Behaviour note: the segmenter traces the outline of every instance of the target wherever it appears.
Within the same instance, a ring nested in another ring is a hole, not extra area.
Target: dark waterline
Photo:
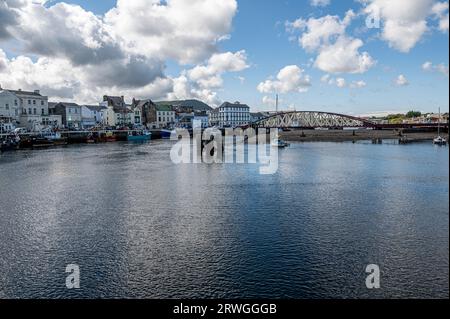
[[[408,298],[449,298],[449,153],[447,148],[434,147],[428,143],[403,146],[338,143],[295,144],[280,153],[280,166],[277,174],[270,176],[259,175],[259,165],[173,165],[169,159],[170,142],[156,141],[142,145],[119,143],[0,154],[0,298],[134,298]],[[65,288],[65,265],[75,263],[81,267],[81,290],[70,291]],[[381,290],[368,290],[365,286],[365,267],[369,264],[381,265]]]

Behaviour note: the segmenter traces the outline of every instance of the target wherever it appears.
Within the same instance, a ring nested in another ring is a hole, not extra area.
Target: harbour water
[[[81,145],[38,151],[23,151],[0,154],[0,298],[303,298],[449,298],[449,148],[434,147],[429,143],[405,145],[358,143],[316,143],[294,144],[279,153],[279,171],[273,175],[259,175],[259,165],[225,164],[174,165],[169,158],[170,142],[154,141],[146,144],[119,143],[96,145]],[[79,264],[81,273],[81,290],[67,290],[65,267],[69,264]],[[381,268],[381,290],[367,290],[365,267],[375,263]]]

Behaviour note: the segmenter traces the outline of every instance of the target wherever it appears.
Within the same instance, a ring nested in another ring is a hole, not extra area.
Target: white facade
[[[207,115],[194,115],[192,127],[196,127],[199,125],[201,125],[201,128],[208,128],[209,126],[209,116]]]
[[[235,127],[248,125],[250,122],[250,109],[248,105],[242,104],[238,102],[232,103],[225,102],[218,108],[213,111],[210,115],[210,126],[227,127]]]
[[[171,110],[171,108],[166,106],[157,106],[156,109],[156,124],[158,128],[163,128],[175,123],[176,119],[176,115],[175,111]]]
[[[3,120],[4,123],[9,122],[15,122],[19,121],[21,108],[20,107],[20,101],[19,97],[8,91],[0,89],[0,120]]]

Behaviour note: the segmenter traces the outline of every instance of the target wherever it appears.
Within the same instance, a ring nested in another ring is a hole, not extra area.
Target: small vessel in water
[[[161,132],[161,138],[164,139],[170,139],[172,134],[173,130],[166,129],[162,129]]]
[[[441,123],[441,114],[440,109],[439,107],[439,111],[438,128],[438,137],[437,137],[433,140],[433,144],[435,145],[442,146],[446,146],[447,144],[447,140],[440,135],[441,133],[440,125]]]
[[[105,137],[105,141],[108,142],[116,142],[117,140],[116,136],[115,136],[114,132],[110,131],[108,131],[107,133],[106,131]]]
[[[271,144],[272,147],[283,148],[289,147],[290,145],[290,144],[283,140],[278,138],[277,138],[273,140]]]
[[[433,144],[441,146],[446,146],[447,144],[447,140],[444,138],[440,136],[436,137],[433,141]]]
[[[128,134],[127,139],[128,141],[139,142],[143,142],[151,140],[152,133],[148,131],[144,130],[142,131],[130,131]]]
[[[0,141],[0,152],[3,152],[17,150],[19,149],[20,141],[20,137],[17,135],[13,136],[10,136],[6,137],[6,139]]]

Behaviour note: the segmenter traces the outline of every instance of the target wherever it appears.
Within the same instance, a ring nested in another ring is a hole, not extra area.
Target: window
[[[5,106],[6,110],[9,110],[9,104],[6,104]]]
[[[72,109],[70,108],[68,110],[70,115],[72,113]]]
[[[17,106],[18,106],[18,101],[16,100],[14,100],[14,105]]]
[[[36,115],[37,113],[37,111],[35,107],[33,110],[33,114]]]
[[[32,115],[30,114],[32,114],[31,108],[28,108],[28,114]]]
[[[41,101],[41,106],[44,106],[44,101]]]
[[[33,105],[36,105],[36,100],[33,100]]]
[[[31,100],[28,100],[28,105],[31,105]]]
[[[45,111],[43,107],[41,110],[41,115],[45,115],[44,114]]]

